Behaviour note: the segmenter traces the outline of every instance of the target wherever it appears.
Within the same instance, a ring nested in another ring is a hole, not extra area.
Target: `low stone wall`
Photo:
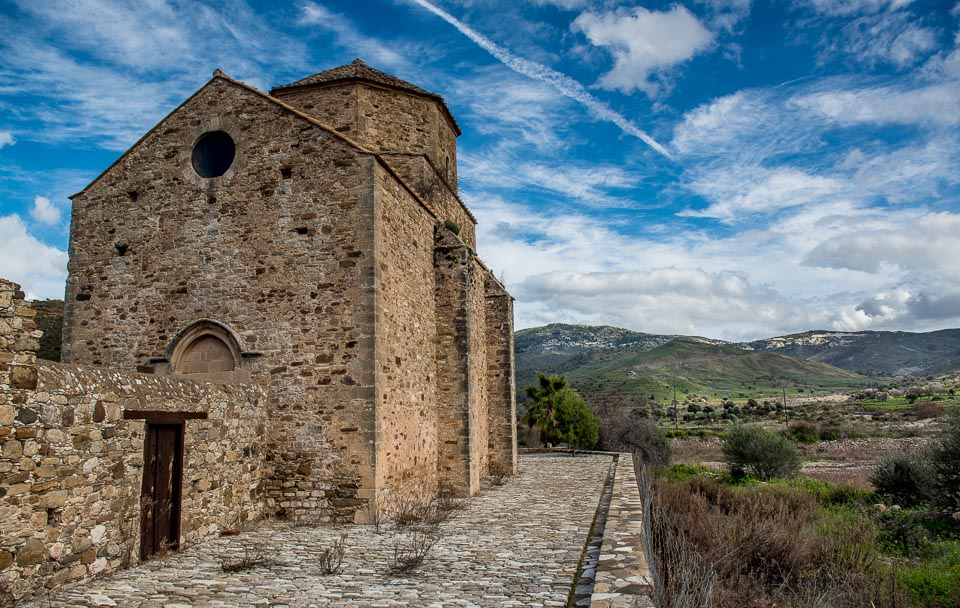
[[[645,551],[642,505],[633,461],[630,454],[622,453],[617,459],[613,488],[596,575],[594,590],[590,604],[591,608],[653,608],[654,604],[651,598],[653,590],[650,570]]]
[[[32,311],[15,284],[0,280],[0,573],[0,606],[8,606],[37,591],[130,565],[139,561],[141,490],[144,462],[145,419],[172,414],[183,419],[184,437],[180,544],[192,544],[259,515],[262,510],[260,483],[261,442],[264,431],[263,393],[257,386],[219,384],[37,361],[33,355],[39,335],[32,322]]]

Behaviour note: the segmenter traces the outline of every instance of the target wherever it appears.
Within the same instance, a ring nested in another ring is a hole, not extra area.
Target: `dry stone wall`
[[[138,560],[141,486],[144,463],[144,419],[124,419],[128,412],[186,412],[206,418],[185,420],[180,544],[192,544],[257,517],[262,513],[261,472],[265,419],[262,389],[252,385],[221,385],[121,371],[31,361],[37,333],[29,322],[32,312],[15,285],[0,279],[0,362],[0,424],[0,605],[9,605],[43,586],[52,587],[130,565]]]

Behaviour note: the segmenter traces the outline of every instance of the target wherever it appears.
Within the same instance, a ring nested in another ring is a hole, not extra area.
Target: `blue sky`
[[[610,324],[648,332],[695,334],[727,339],[755,338],[813,329],[890,329],[923,331],[960,325],[960,3],[899,0],[848,0],[629,2],[598,0],[320,0],[294,2],[141,0],[0,0],[0,236],[0,275],[21,283],[32,298],[63,297],[71,194],[78,191],[159,120],[208,80],[215,68],[264,90],[361,57],[367,63],[442,95],[465,131],[459,141],[460,193],[478,217],[479,252],[515,295],[518,328],[556,322]]]

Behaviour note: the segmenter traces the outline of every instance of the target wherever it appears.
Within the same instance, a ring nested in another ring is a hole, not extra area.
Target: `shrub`
[[[913,511],[901,510],[889,510],[879,515],[878,522],[880,529],[880,540],[886,551],[899,556],[910,558],[925,557],[930,555],[934,539],[934,535],[925,527],[922,514]]]
[[[702,465],[675,464],[671,467],[658,474],[673,482],[683,482],[698,476],[717,477],[718,473],[709,467]]]
[[[665,432],[661,430],[653,419],[646,417],[640,409],[636,408],[629,410],[623,407],[599,405],[597,409],[600,421],[599,446],[602,450],[634,453],[641,463],[656,467],[666,465],[670,459],[670,445],[667,437],[685,437],[687,432],[670,430]]]
[[[924,503],[931,495],[933,483],[933,475],[929,463],[924,459],[913,454],[889,454],[881,461],[870,478],[878,494],[902,506],[914,506]]]
[[[954,413],[950,418],[948,427],[931,450],[930,458],[933,474],[933,499],[937,504],[954,512],[960,511],[960,414]]]
[[[665,435],[653,421],[649,420],[636,421],[629,435],[629,447],[638,457],[641,462],[647,465],[658,467],[667,465],[670,460],[670,445]]]
[[[811,443],[816,442],[819,438],[819,431],[816,424],[806,420],[798,420],[790,423],[788,430],[788,435],[796,441],[804,443]]]
[[[336,540],[331,542],[330,546],[323,549],[317,554],[317,559],[320,566],[321,573],[326,575],[333,574],[338,574],[342,572],[342,563],[344,558],[347,535],[343,534]]]
[[[913,410],[916,420],[920,420],[936,418],[942,417],[944,413],[944,409],[942,405],[927,402],[925,403],[919,403],[915,404]]]
[[[742,425],[734,425],[729,431],[722,450],[728,467],[732,476],[737,479],[749,476],[765,481],[780,477],[793,477],[799,473],[801,466],[800,455],[795,445],[785,437],[756,426]]]
[[[388,573],[395,576],[409,573],[422,565],[426,559],[430,551],[439,539],[438,534],[416,531],[411,534],[395,538],[393,556],[388,569]]]

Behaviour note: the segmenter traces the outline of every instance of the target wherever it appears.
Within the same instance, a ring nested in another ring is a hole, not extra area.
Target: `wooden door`
[[[144,469],[141,499],[141,559],[146,559],[163,550],[176,548],[179,544],[183,438],[183,424],[158,424],[146,422]]]

